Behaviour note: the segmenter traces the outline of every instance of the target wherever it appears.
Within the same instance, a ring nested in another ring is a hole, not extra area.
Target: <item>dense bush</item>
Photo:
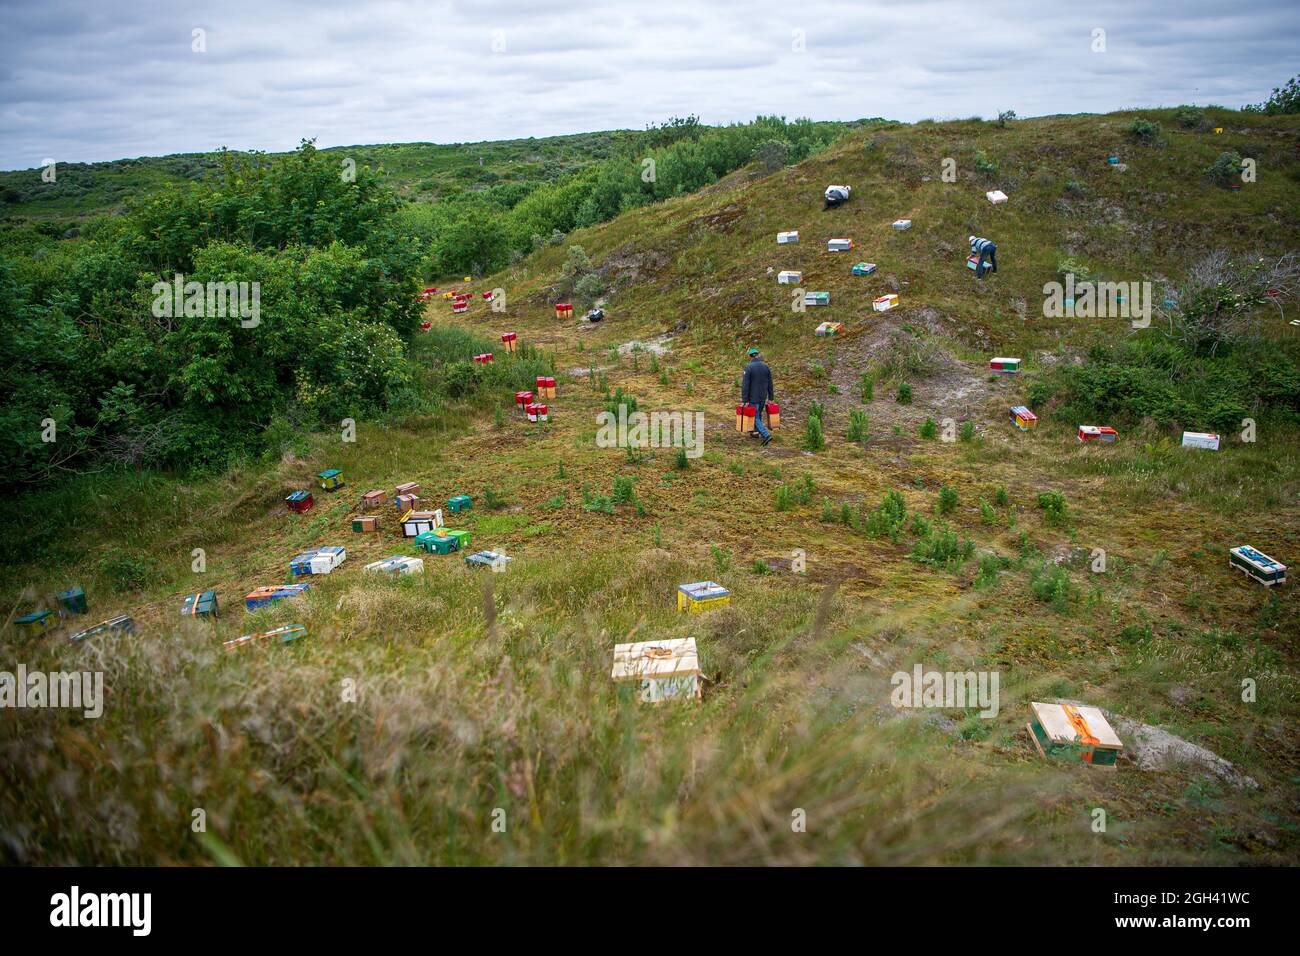
[[[1135,118],[1127,129],[1128,134],[1141,144],[1150,146],[1158,143],[1160,139],[1161,127],[1159,123],[1141,118]]]

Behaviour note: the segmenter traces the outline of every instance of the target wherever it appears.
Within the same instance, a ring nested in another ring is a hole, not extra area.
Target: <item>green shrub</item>
[[[937,425],[932,417],[927,417],[919,427],[919,433],[921,438],[931,440],[937,437]]]
[[[981,556],[978,572],[973,585],[978,589],[982,589],[990,587],[997,583],[1002,564],[1001,560],[998,556],[991,554]]]
[[[1210,181],[1216,185],[1225,188],[1240,184],[1243,162],[1241,155],[1234,151],[1225,151],[1218,156],[1215,161],[1206,168],[1205,174]]]
[[[994,496],[994,503],[999,507],[1006,507],[1009,502],[1009,496],[1005,486],[1001,486],[996,489]]]
[[[1188,106],[1183,106],[1174,111],[1173,116],[1174,121],[1182,128],[1194,130],[1204,128],[1206,124],[1206,116],[1203,110]]]
[[[1141,118],[1135,118],[1127,129],[1128,134],[1140,144],[1150,146],[1155,145],[1160,141],[1161,127],[1159,123]]]
[[[974,439],[975,433],[975,427],[972,421],[968,421],[963,423],[960,428],[958,437],[961,442],[970,442]]]
[[[804,447],[810,451],[818,451],[823,449],[825,445],[822,422],[821,418],[810,414],[806,421],[804,441]]]
[[[851,409],[849,415],[849,422],[847,436],[848,441],[861,443],[867,441],[867,431],[868,421],[866,412],[860,409]]]
[[[1055,610],[1064,613],[1078,594],[1065,569],[1057,565],[1049,564],[1041,567],[1031,578],[1030,587],[1035,598],[1041,602],[1050,605]]]
[[[868,515],[863,522],[865,532],[876,537],[889,537],[896,542],[898,533],[906,519],[906,504],[900,492],[890,491],[884,497],[879,507]]]
[[[1068,507],[1062,492],[1042,492],[1037,497],[1038,507],[1044,511],[1047,523],[1054,526],[1064,526],[1068,521]]]
[[[626,476],[618,476],[614,478],[613,491],[611,499],[615,504],[630,503],[635,502],[636,498],[634,489],[633,478]]]
[[[957,571],[974,552],[974,544],[969,539],[961,540],[955,530],[945,524],[931,531],[917,541],[909,554],[909,558],[929,566],[945,568],[950,571]]]
[[[941,486],[939,493],[937,508],[938,514],[943,515],[949,514],[956,509],[958,502],[958,494],[952,489],[946,486]]]
[[[901,383],[898,387],[896,394],[896,399],[899,404],[911,404],[913,397],[913,393],[911,385],[907,383]]]

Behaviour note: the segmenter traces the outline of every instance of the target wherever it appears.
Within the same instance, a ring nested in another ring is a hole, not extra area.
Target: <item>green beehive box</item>
[[[456,531],[443,528],[439,528],[422,533],[415,538],[415,544],[420,550],[433,554],[448,554],[458,551],[469,544],[469,533],[465,531]]]
[[[324,490],[330,492],[334,491],[344,486],[341,469],[328,469],[317,474],[320,486]]]
[[[182,617],[219,617],[218,600],[215,590],[210,590],[187,595],[184,599],[180,613]]]
[[[447,501],[448,510],[453,513],[471,509],[472,507],[472,499],[467,495],[462,494],[451,497]]]
[[[1033,717],[1027,728],[1034,746],[1042,756],[1080,762],[1093,766],[1114,768],[1123,745],[1100,710],[1095,707],[1080,705],[1031,702]]]
[[[53,623],[53,612],[47,609],[43,609],[29,613],[15,619],[15,623],[23,634],[28,635],[42,634],[48,632]]]
[[[60,606],[70,613],[77,614],[83,614],[88,613],[88,604],[84,590],[78,586],[57,594],[57,599]]]

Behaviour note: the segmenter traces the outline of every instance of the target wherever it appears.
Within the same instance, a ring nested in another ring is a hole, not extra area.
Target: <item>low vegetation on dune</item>
[[[50,709],[0,710],[0,860],[27,863],[1281,864],[1297,859],[1298,609],[1293,585],[1265,588],[1228,568],[1227,548],[1248,543],[1294,567],[1300,554],[1300,357],[1295,257],[1300,250],[1300,117],[1208,107],[1027,119],[809,124],[771,120],[715,131],[686,120],[604,141],[608,154],[504,197],[507,183],[412,204],[363,164],[351,184],[311,145],[274,163],[233,158],[212,184],[134,201],[132,211],[57,240],[32,221],[6,223],[0,311],[6,337],[3,669],[103,671],[104,715]],[[394,581],[360,573],[365,563],[412,551],[388,503],[377,535],[349,531],[363,492],[412,480],[435,507],[462,493],[474,503],[447,523],[513,560],[501,573],[426,553],[424,574]],[[1155,727],[1230,762],[1155,761],[1128,730],[1117,772],[1040,757],[1026,732],[1031,700],[1098,705],[1121,727]],[[648,705],[610,676],[614,644],[690,637],[700,649],[702,701]],[[152,284],[173,275],[262,282],[261,325],[149,316]],[[71,644],[62,635],[22,636],[12,620],[73,583],[86,588],[93,621],[129,612],[138,632]],[[998,707],[895,707],[891,679],[915,669],[1000,675]],[[700,446],[603,446],[599,415],[619,411],[703,413]],[[732,429],[740,376],[751,344],[774,369],[781,424],[766,448]],[[1151,284],[1150,315],[1056,313],[1044,303],[1064,281]],[[239,599],[256,586],[286,581],[294,554],[331,543],[348,547],[347,562],[300,597],[249,613]],[[676,610],[676,586],[704,579],[730,589],[730,605],[698,615]],[[294,643],[223,652],[222,641],[294,622],[308,631]],[[1232,190],[1205,173],[1228,150],[1256,160],[1258,177]],[[544,375],[557,379],[548,422],[530,422],[514,400]],[[964,265],[971,233],[998,242],[999,272],[978,282]],[[182,595],[214,588],[221,600],[218,620],[182,619]],[[1182,430],[1219,432],[1219,451],[1180,447]],[[1115,426],[1115,444],[1077,441],[1079,424]],[[1039,414],[1037,429],[1019,432],[1007,411],[1024,403]],[[854,187],[845,206],[822,210],[827,183]],[[317,507],[292,515],[283,498],[312,487]],[[346,488],[327,494],[312,476],[342,468]],[[1020,356],[1018,375],[992,374],[992,356]],[[453,314],[443,289],[473,291],[467,310]],[[830,305],[802,309],[804,291],[829,291]],[[823,319],[845,324],[833,339],[812,334]],[[893,292],[900,306],[876,313],[872,298]],[[52,447],[39,439],[45,417],[60,427]],[[837,236],[855,240],[849,255],[825,251]],[[799,288],[776,283],[785,269],[803,272]],[[302,194],[332,211],[305,214]]]

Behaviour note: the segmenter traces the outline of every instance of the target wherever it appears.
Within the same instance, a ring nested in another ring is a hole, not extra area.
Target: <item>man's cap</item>
[[[755,347],[748,348],[747,354],[752,357],[759,355],[759,349]]]

